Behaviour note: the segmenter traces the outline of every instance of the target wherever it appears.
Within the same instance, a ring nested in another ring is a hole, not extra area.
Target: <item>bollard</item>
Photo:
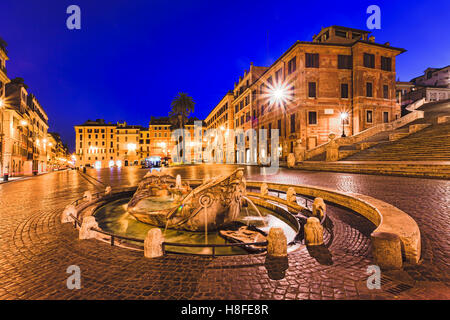
[[[85,191],[83,195],[83,197],[87,202],[91,202],[92,200],[92,195],[91,191],[87,190],[89,191]]]
[[[325,204],[323,199],[319,197],[318,197],[314,199],[314,200],[312,208],[312,215],[322,221],[323,218],[326,210],[326,204]]]
[[[96,231],[91,230],[91,228],[98,228],[98,225],[96,221],[94,216],[86,216],[88,217],[84,217],[79,230],[79,239],[88,239],[95,238],[96,236]]]
[[[322,245],[323,243],[323,233],[324,231],[322,226],[320,223],[319,219],[318,219],[314,217],[307,218],[307,222],[304,227],[305,243],[307,246],[311,246]]]
[[[267,196],[268,194],[268,185],[266,183],[262,183],[260,189],[260,194],[263,196]]]
[[[164,242],[164,238],[160,228],[154,228],[149,230],[146,237],[144,241],[144,257],[149,258],[153,258],[163,256],[162,243]]]
[[[73,215],[75,218],[77,215],[77,211],[74,205],[68,205],[64,210],[61,216],[61,223],[70,223],[74,221],[74,219],[69,215]]]
[[[282,228],[272,227],[269,231],[267,238],[268,243],[267,248],[267,255],[269,256],[278,257],[282,257],[287,256],[287,240]]]
[[[402,268],[402,261],[401,244],[400,239],[398,235],[392,233],[382,232],[375,232],[371,234],[372,246],[372,251],[374,262],[377,265],[383,270],[394,270]]]
[[[288,168],[292,168],[295,167],[296,161],[294,153],[289,153],[287,159],[287,164]]]
[[[296,192],[295,191],[293,187],[289,187],[286,194],[286,199],[288,202],[297,204]]]

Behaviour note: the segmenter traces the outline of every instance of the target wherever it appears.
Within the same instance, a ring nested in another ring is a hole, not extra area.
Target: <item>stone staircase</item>
[[[352,161],[450,161],[450,123],[447,122],[439,124],[428,124],[424,123],[417,127],[409,128],[409,132],[399,132],[390,134],[390,141],[385,141],[363,150],[345,157],[345,160]],[[402,134],[407,136],[401,137]]]
[[[450,120],[450,99],[448,100],[428,103],[420,105],[417,109],[403,117],[393,122],[389,123],[380,124],[348,137],[338,138],[334,141],[339,145],[339,151],[337,155],[337,160],[355,160],[359,158],[358,154],[362,152],[361,159],[366,159],[364,155],[369,153],[367,149],[381,150],[383,145],[390,145],[394,142],[403,140],[421,131],[425,130],[431,126],[448,123]],[[305,157],[305,161],[327,161],[327,148],[330,143],[325,143],[315,148],[307,151]]]

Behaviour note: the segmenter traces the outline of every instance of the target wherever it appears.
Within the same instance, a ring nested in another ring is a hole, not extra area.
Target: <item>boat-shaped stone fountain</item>
[[[245,199],[246,186],[244,176],[244,169],[239,168],[227,176],[215,177],[192,189],[188,182],[182,182],[180,176],[174,177],[162,172],[154,171],[146,175],[140,183],[136,192],[128,204],[128,212],[141,222],[167,229],[174,229],[190,231],[214,231],[232,223],[238,219]]]

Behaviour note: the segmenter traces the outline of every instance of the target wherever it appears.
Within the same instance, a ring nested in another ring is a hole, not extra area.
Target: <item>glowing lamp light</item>
[[[25,120],[21,120],[20,123],[21,126],[25,126],[29,123]]]
[[[290,89],[286,84],[280,84],[282,83],[273,86],[269,85],[268,91],[267,95],[271,104],[276,104],[280,105],[285,104],[289,101],[291,100],[292,96]]]
[[[96,161],[94,165],[95,169],[101,169],[101,161]]]
[[[340,118],[343,120],[347,119],[348,117],[348,113],[346,112],[341,112],[340,114]]]
[[[224,131],[225,129],[224,125],[223,127],[222,125],[220,128],[221,131]]]
[[[0,99],[0,107],[3,107],[4,103],[2,99]]]
[[[136,144],[130,143],[126,145],[128,146],[127,147],[128,151],[135,151],[137,147]]]
[[[114,161],[112,160],[109,161],[109,166],[110,168],[114,166]]]
[[[122,165],[122,161],[121,160],[117,160],[116,162],[116,166],[120,168]]]
[[[346,137],[345,133],[345,129],[344,127],[345,121],[348,117],[348,113],[346,112],[341,112],[340,115],[340,117],[342,121],[342,133],[341,137]]]

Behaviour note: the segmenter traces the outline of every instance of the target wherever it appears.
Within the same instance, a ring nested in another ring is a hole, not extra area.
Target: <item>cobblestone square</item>
[[[160,258],[146,259],[141,252],[124,249],[94,240],[78,240],[77,231],[69,224],[61,224],[60,215],[67,204],[78,198],[87,190],[98,191],[99,185],[87,181],[76,170],[56,172],[0,185],[0,249],[0,299],[256,299],[450,299],[449,264],[450,235],[448,231],[450,206],[450,181],[443,180],[305,171],[283,169],[275,176],[261,176],[258,167],[246,167],[246,179],[295,184],[314,185],[369,195],[397,206],[416,220],[422,234],[422,262],[416,266],[405,266],[402,271],[382,273],[382,290],[368,290],[366,268],[371,265],[370,234],[375,226],[363,217],[336,206],[329,206],[329,215],[334,224],[334,239],[327,253],[316,253],[303,248],[288,255],[287,269],[261,255],[225,257],[204,257],[168,254]],[[113,188],[136,185],[148,170],[134,168],[88,170],[88,174]],[[202,165],[166,169],[172,173],[195,179],[231,172],[236,166]],[[81,271],[81,289],[68,290],[66,268],[71,265],[78,265]],[[274,274],[284,271],[284,275],[274,280]]]

